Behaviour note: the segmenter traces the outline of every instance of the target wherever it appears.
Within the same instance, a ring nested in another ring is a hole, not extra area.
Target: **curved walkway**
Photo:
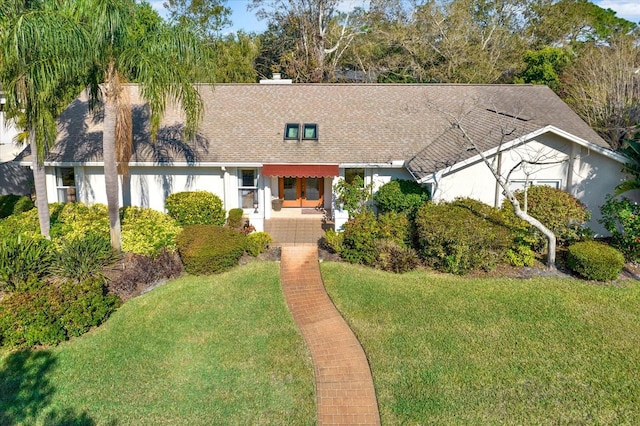
[[[315,372],[318,420],[318,425],[379,425],[380,421],[376,397],[369,365],[363,350],[355,336],[335,307],[326,293],[319,269],[317,246],[299,246],[282,247],[281,260],[281,282],[286,301],[301,332],[311,352]]]

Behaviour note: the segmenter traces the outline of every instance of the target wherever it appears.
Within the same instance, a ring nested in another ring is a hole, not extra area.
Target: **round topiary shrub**
[[[515,195],[520,203],[521,209],[525,209],[525,195],[527,213],[541,222],[555,234],[559,245],[566,246],[574,242],[581,240],[587,231],[583,226],[590,218],[590,211],[578,199],[565,191],[548,186],[540,185],[530,186],[526,191],[516,191]],[[505,199],[503,203],[503,209],[513,211],[511,203]]]
[[[192,191],[190,192],[182,192],[170,194],[166,199],[165,204],[168,214],[178,222],[182,226],[201,224],[206,225],[224,225],[226,220],[226,213],[224,209],[222,200],[216,195],[207,191]]]
[[[404,213],[409,217],[413,217],[420,206],[429,200],[429,194],[427,190],[415,181],[409,180],[393,180],[382,185],[374,195],[373,199],[380,213],[389,212]]]
[[[185,227],[176,239],[179,253],[186,271],[192,274],[203,275],[221,272],[236,266],[246,247],[246,236],[231,228],[213,225],[193,225]]]
[[[244,210],[241,208],[235,208],[228,211],[227,226],[236,229],[240,230],[244,224],[243,219]]]
[[[607,281],[615,279],[619,276],[622,271],[625,259],[622,253],[616,249],[600,242],[592,241],[587,241],[583,242],[579,242],[569,246],[567,262],[570,269],[586,279],[601,281]]]

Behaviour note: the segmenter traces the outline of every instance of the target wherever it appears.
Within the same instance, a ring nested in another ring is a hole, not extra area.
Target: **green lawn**
[[[219,276],[181,278],[127,303],[100,329],[51,350],[6,354],[0,358],[0,424],[78,424],[140,425],[172,424],[189,425],[234,424],[314,424],[316,415],[312,364],[310,356],[287,308],[280,289],[278,263],[251,263]]]
[[[337,263],[322,263],[322,273],[330,295],[360,339],[371,363],[383,424],[457,424],[462,425],[525,424],[640,425],[640,283],[629,280],[618,286],[604,286],[566,279],[471,279],[420,272],[398,275]]]

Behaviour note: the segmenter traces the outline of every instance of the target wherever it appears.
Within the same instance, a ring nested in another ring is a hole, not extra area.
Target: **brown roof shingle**
[[[444,112],[463,118],[471,134],[480,139],[483,147],[489,148],[498,144],[496,117],[517,116],[524,130],[531,131],[549,125],[553,125],[590,142],[605,147],[606,143],[546,86],[519,85],[307,84],[278,85],[242,84],[198,86],[205,105],[204,115],[196,141],[187,143],[182,140],[182,116],[178,109],[169,107],[155,144],[150,143],[146,110],[135,85],[128,86],[133,105],[135,151],[132,161],[168,164],[179,162],[274,163],[385,163],[395,160],[406,160],[419,171],[432,168],[440,161],[464,157],[466,151],[460,141],[451,131],[451,124]],[[89,114],[87,100],[83,93],[61,115],[58,143],[49,156],[48,161],[79,163],[102,160],[101,143],[102,123],[100,117]],[[286,123],[318,123],[318,141],[286,141],[283,136]]]

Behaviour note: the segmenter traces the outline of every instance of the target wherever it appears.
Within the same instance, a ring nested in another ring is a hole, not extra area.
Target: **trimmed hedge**
[[[377,256],[377,252],[376,241],[380,230],[377,219],[374,213],[368,210],[364,210],[353,217],[344,225],[341,253],[341,257],[345,260],[351,263],[357,263],[367,265],[373,265]]]
[[[244,210],[241,208],[235,208],[228,211],[227,226],[239,230],[244,226],[243,219]]]
[[[222,200],[216,195],[207,191],[189,191],[170,194],[166,199],[165,204],[168,214],[178,222],[182,226],[201,224],[206,225],[224,225],[226,220],[226,213],[224,209]]]
[[[458,274],[463,274],[476,269],[491,270],[504,259],[507,251],[512,246],[514,239],[514,234],[509,228],[492,218],[493,214],[498,215],[497,211],[490,216],[483,212],[492,207],[488,206],[482,208],[482,211],[468,207],[478,205],[472,200],[459,200],[455,202],[436,204],[430,202],[422,206],[418,211],[415,220],[419,251],[426,264],[440,271]]]
[[[146,256],[154,257],[165,250],[172,252],[176,250],[176,236],[182,229],[175,220],[166,214],[149,208],[131,207],[127,207],[121,210],[122,236],[122,247],[123,251]]]
[[[6,295],[0,302],[0,346],[12,348],[26,348],[38,345],[54,345],[71,337],[80,335],[104,322],[119,306],[121,302],[116,295],[106,295],[101,280],[89,280],[78,283],[66,282],[59,284],[51,284],[43,285],[36,289],[25,292]]]
[[[192,274],[203,275],[221,272],[236,266],[246,247],[246,236],[232,228],[212,225],[193,225],[185,227],[177,237],[178,250],[186,271]]]
[[[380,213],[391,212],[401,213],[405,214],[409,217],[414,217],[418,208],[430,199],[430,197],[427,189],[416,182],[412,180],[392,180],[383,184],[373,196],[373,199]]]
[[[584,278],[591,280],[604,281],[608,281],[618,278],[623,269],[625,260],[623,254],[616,249],[600,242],[592,241],[587,241],[583,242],[579,242],[569,246],[567,262],[570,269]]]

